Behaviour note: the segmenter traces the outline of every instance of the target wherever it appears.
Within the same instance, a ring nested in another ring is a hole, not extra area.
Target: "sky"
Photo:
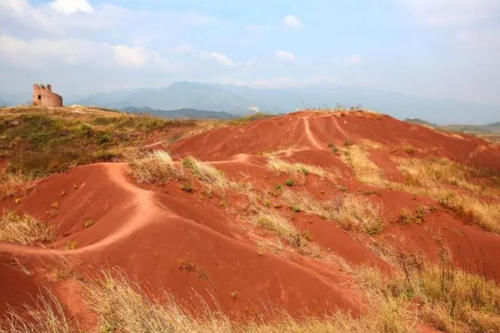
[[[17,93],[30,90],[32,82],[51,83],[58,92],[72,96],[124,89],[163,87],[177,81],[219,82],[266,88],[280,88],[321,85],[333,85],[374,88],[433,98],[444,98],[500,105],[500,0],[255,0],[251,1],[193,0],[49,0],[0,0],[0,92]]]

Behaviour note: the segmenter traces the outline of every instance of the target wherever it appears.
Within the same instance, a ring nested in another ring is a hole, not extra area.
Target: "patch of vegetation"
[[[137,158],[132,158],[129,163],[130,169],[132,176],[140,182],[147,183],[154,183],[163,184],[173,179],[178,180],[184,178],[184,171],[180,166],[176,166],[167,151],[155,151],[153,152],[147,153]]]
[[[285,182],[286,186],[290,187],[294,186],[294,181],[291,179],[287,179]]]
[[[11,197],[17,198],[22,197],[27,194],[29,190],[34,184],[34,177],[30,174],[24,174],[20,172],[14,173],[0,173],[0,200],[5,199]]]
[[[451,161],[445,158],[417,159],[401,159],[396,159],[399,170],[405,175],[405,183],[401,185],[397,184],[391,184],[395,187],[417,195],[424,195],[439,201],[440,205],[454,213],[466,223],[475,224],[488,231],[500,233],[500,205],[497,200],[500,196],[499,187],[495,185],[496,179],[486,175],[478,179],[477,183],[472,181],[473,176],[477,176],[477,172],[470,168]],[[485,186],[478,182],[482,181],[492,186]]]
[[[77,249],[78,245],[78,243],[76,241],[72,240],[68,241],[64,246],[64,250],[73,250]]]
[[[372,292],[367,300],[370,304],[371,310],[356,318],[339,310],[331,315],[319,317],[307,317],[296,319],[284,311],[279,317],[272,321],[265,321],[257,319],[244,321],[232,321],[226,316],[215,310],[210,311],[208,306],[199,307],[204,311],[195,316],[175,302],[174,298],[168,294],[160,299],[149,297],[138,284],[132,282],[121,273],[115,272],[103,272],[100,279],[92,280],[83,285],[84,289],[85,301],[97,318],[97,332],[206,332],[235,333],[281,333],[324,332],[339,333],[350,332],[399,333],[414,332],[416,328],[414,314],[405,298],[392,297],[381,292]],[[18,315],[15,320],[0,322],[0,332],[28,333],[35,332],[73,332],[59,302],[55,299],[50,302],[45,302],[39,311],[32,311],[38,315],[31,321],[25,321]],[[240,297],[238,291],[232,289],[228,296],[235,300]],[[51,326],[41,326],[49,322]]]
[[[412,212],[407,209],[403,209],[400,213],[398,217],[398,222],[399,222],[406,225],[412,223],[421,224],[425,221],[425,216],[428,212],[427,208],[423,206],[420,206],[416,208],[414,212]]]
[[[289,175],[300,174],[306,176],[309,174],[314,174],[320,177],[326,177],[326,172],[322,168],[312,165],[301,163],[293,163],[285,161],[275,157],[270,157],[267,162],[267,166],[278,175],[282,173],[289,174]]]
[[[252,115],[233,119],[229,121],[230,126],[231,125],[244,125],[257,120],[271,118],[276,116],[273,115],[259,112]]]
[[[380,211],[380,206],[361,196],[351,195],[351,194],[339,196],[332,202],[319,202],[313,198],[310,194],[305,193],[297,194],[292,191],[285,191],[283,197],[290,207],[299,207],[300,210],[310,214],[316,215],[324,219],[337,221],[346,230],[362,231],[370,235],[374,235],[379,233],[384,229],[385,224]]]
[[[139,146],[154,132],[167,132],[170,128],[185,125],[182,121],[166,120],[149,116],[135,116],[114,112],[95,111],[81,114],[72,112],[68,108],[62,111],[54,112],[41,108],[22,108],[2,113],[0,117],[0,149],[2,157],[8,159],[7,172],[11,174],[24,174],[39,177],[59,172],[78,165],[123,158],[126,151],[133,147]]]
[[[187,169],[191,171],[194,176],[210,189],[217,188],[224,190],[231,186],[230,182],[222,171],[217,169],[209,164],[198,160],[193,157],[188,157],[183,160],[183,166]]]
[[[400,256],[400,264],[403,271],[403,275],[387,282],[383,287],[386,292],[390,292],[393,297],[402,297],[408,301],[419,304],[421,319],[443,332],[496,332],[500,330],[500,286],[494,282],[478,275],[465,272],[456,268],[447,260],[443,259],[438,266],[426,266],[414,256],[406,254]]]
[[[402,146],[403,151],[409,155],[413,156],[414,154],[415,156],[416,151],[415,147],[410,144],[406,144]]]
[[[56,236],[56,231],[54,227],[45,223],[41,222],[30,215],[26,214],[19,215],[13,211],[5,213],[0,217],[0,240],[23,245],[32,245],[36,243],[48,243],[53,241]]]
[[[333,143],[329,143],[328,146],[333,154],[337,155],[341,154],[338,152],[340,152],[339,148],[334,144]]]
[[[379,169],[377,165],[371,161],[364,149],[358,145],[351,145],[344,149],[341,157],[344,162],[351,167],[355,176],[358,180],[367,184],[373,185],[379,187],[385,187],[387,183],[383,176],[383,172]]]
[[[9,311],[5,317],[0,319],[0,333],[31,333],[44,332],[70,333],[79,331],[78,324],[69,320],[66,316],[63,307],[57,298],[51,293],[46,291],[37,298],[35,306],[26,306],[22,313],[13,310]]]
[[[88,218],[89,219],[85,219],[84,222],[84,228],[87,229],[94,225],[96,223],[93,220]]]
[[[290,222],[286,218],[281,215],[274,212],[263,212],[256,216],[254,220],[256,225],[261,228],[272,232],[285,241],[289,244],[295,247],[300,247],[306,245],[307,242]]]

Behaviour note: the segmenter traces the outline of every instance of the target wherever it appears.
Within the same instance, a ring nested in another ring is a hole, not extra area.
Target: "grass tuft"
[[[19,215],[11,210],[10,212],[4,213],[0,218],[0,240],[23,245],[32,245],[39,242],[44,243],[52,242],[55,239],[56,231],[54,227],[42,222],[27,214]]]
[[[129,163],[132,176],[140,182],[147,183],[165,183],[173,179],[183,179],[184,175],[182,168],[175,165],[170,155],[165,151],[154,151],[143,155],[138,158],[133,158]]]

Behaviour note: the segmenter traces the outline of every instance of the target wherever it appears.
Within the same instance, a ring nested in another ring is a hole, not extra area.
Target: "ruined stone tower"
[[[52,88],[50,84],[45,85],[41,84],[33,84],[33,105],[40,106],[58,107],[63,106],[63,100],[61,96],[52,92]]]

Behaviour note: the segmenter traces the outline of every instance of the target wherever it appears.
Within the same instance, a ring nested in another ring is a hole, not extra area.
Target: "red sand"
[[[319,261],[296,254],[289,257],[268,252],[262,254],[250,236],[241,232],[242,221],[236,215],[242,207],[241,198],[231,193],[227,193],[225,205],[220,205],[219,198],[203,199],[195,184],[195,193],[184,193],[175,182],[162,187],[136,185],[127,174],[126,165],[118,163],[103,163],[74,168],[66,173],[45,179],[17,205],[8,202],[0,203],[1,209],[9,206],[59,227],[57,241],[44,247],[24,247],[0,242],[0,258],[10,258],[0,260],[0,315],[6,311],[6,303],[17,304],[27,302],[39,291],[37,282],[44,279],[43,271],[33,270],[40,277],[30,276],[8,263],[14,258],[29,266],[36,266],[39,259],[65,257],[81,273],[95,275],[101,269],[119,267],[130,279],[141,281],[150,293],[165,289],[173,294],[180,303],[194,308],[198,294],[212,307],[218,306],[233,317],[257,314],[271,315],[265,310],[277,305],[294,314],[325,314],[340,308],[358,315],[363,307],[349,276],[335,265],[325,266]],[[350,169],[330,149],[329,144],[343,145],[345,140],[358,141],[364,139],[380,142],[389,147],[387,151],[372,151],[369,156],[384,172],[385,176],[394,181],[402,181],[402,176],[390,158],[389,151],[399,152],[404,144],[415,146],[420,157],[431,154],[446,156],[459,162],[477,165],[495,171],[500,171],[500,148],[475,137],[447,134],[387,117],[365,113],[339,114],[300,112],[289,115],[255,121],[246,125],[221,128],[177,142],[169,149],[175,157],[192,155],[213,165],[226,173],[229,178],[250,182],[260,190],[272,189],[277,182],[283,184],[288,175],[277,176],[266,168],[262,153],[283,150],[281,158],[315,165],[337,172],[337,180],[324,180],[309,174],[307,180],[292,187],[295,192],[307,191],[316,198],[325,199],[341,195],[340,185],[353,192],[365,192],[374,189],[355,180]],[[402,208],[414,209],[421,203],[429,204],[429,199],[415,198],[407,193],[377,189],[368,199],[381,204],[388,228],[376,239],[423,254],[437,261],[438,238],[450,248],[458,265],[500,281],[500,269],[496,263],[500,253],[500,236],[469,226],[443,211],[428,215],[424,224],[403,226],[394,222]],[[293,222],[300,231],[311,233],[313,243],[355,265],[371,265],[389,272],[392,268],[370,250],[362,238],[353,239],[336,224],[305,213],[294,214]],[[63,297],[63,301],[77,316],[84,311],[75,298]],[[60,283],[52,286],[58,295],[64,294],[74,286]],[[76,246],[76,250],[64,250],[70,241]],[[236,212],[230,213],[226,206],[234,208]]]

